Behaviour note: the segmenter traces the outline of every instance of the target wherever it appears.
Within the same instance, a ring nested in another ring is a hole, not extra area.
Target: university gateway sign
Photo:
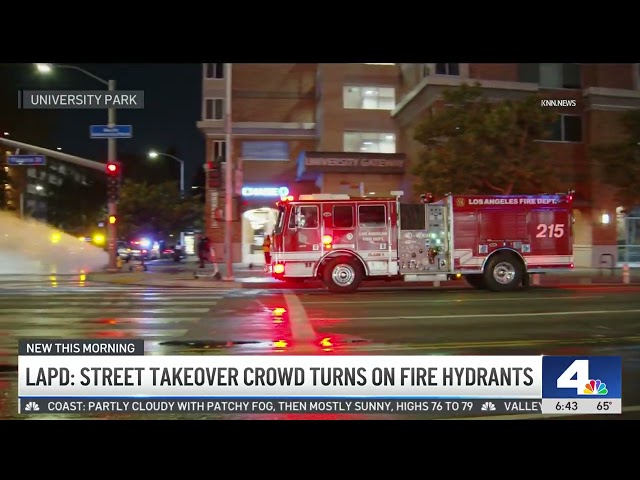
[[[329,173],[381,173],[402,174],[405,172],[406,158],[405,154],[379,154],[363,153],[341,152],[306,152],[303,157],[300,166],[304,172]]]

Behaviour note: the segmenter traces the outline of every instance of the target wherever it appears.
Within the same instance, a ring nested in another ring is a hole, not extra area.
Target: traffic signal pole
[[[109,257],[108,270],[117,271],[117,250],[116,246],[117,240],[117,223],[108,222],[107,229],[108,253]],[[108,138],[108,163],[116,163],[116,138]],[[117,215],[117,199],[109,195],[108,202],[108,214],[109,218]],[[115,127],[116,119],[116,112],[115,108],[108,108],[108,126],[111,128]],[[111,92],[116,90],[115,80],[108,80],[108,90]],[[120,170],[116,173],[120,176]]]
[[[105,163],[99,162],[81,157],[79,157],[61,152],[52,150],[37,146],[0,137],[0,144],[3,144],[14,149],[22,149],[30,153],[39,154],[60,160],[83,167],[99,171],[103,173],[105,172]]]
[[[0,137],[0,144],[3,144],[14,149],[20,149],[60,160],[83,167],[99,171],[105,174],[105,164],[100,162],[56,151],[51,150],[34,145],[19,142]],[[115,247],[116,243],[116,224],[109,224],[107,228],[110,236],[109,241],[113,238],[113,249],[109,248],[109,268],[116,268],[117,252]],[[108,205],[109,215],[116,215],[116,200],[109,199]],[[110,155],[115,156],[115,144],[109,148]],[[118,167],[118,175],[120,175],[120,166],[119,162],[113,161]]]

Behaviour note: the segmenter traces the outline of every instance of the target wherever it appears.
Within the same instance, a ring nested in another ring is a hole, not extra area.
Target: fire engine
[[[338,293],[354,292],[367,279],[402,279],[408,282],[440,282],[462,277],[473,287],[499,292],[512,291],[529,284],[529,275],[573,268],[573,221],[572,209],[573,193],[532,195],[446,195],[437,201],[432,195],[421,195],[421,203],[402,203],[403,192],[398,191],[385,198],[356,198],[341,194],[324,194],[302,195],[296,200],[291,195],[277,202],[278,214],[273,233],[271,274],[274,278],[287,281],[302,281],[306,279],[320,279],[330,291]]]

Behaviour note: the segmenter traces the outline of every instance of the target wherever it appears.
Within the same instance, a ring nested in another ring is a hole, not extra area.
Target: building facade
[[[521,98],[536,92],[549,99],[575,100],[576,106],[556,108],[558,116],[553,138],[544,141],[563,184],[576,191],[575,229],[576,265],[597,267],[617,257],[616,207],[611,189],[599,184],[596,168],[589,160],[587,153],[589,145],[617,140],[622,133],[617,119],[625,110],[640,108],[640,84],[638,64],[365,64],[235,64],[228,71],[224,64],[203,64],[202,120],[197,125],[206,137],[206,161],[210,162],[227,154],[225,119],[229,105],[231,116],[231,152],[235,169],[234,179],[233,256],[235,262],[262,263],[260,246],[274,219],[272,205],[284,191],[294,195],[317,192],[380,195],[399,190],[416,199],[409,167],[417,160],[418,144],[412,139],[415,126],[431,111],[442,106],[442,89],[478,82],[491,99]],[[225,199],[223,181],[210,190],[207,197],[207,232],[222,252],[224,226],[221,213]]]
[[[81,168],[48,158],[46,165],[36,166],[8,166],[6,158],[14,153],[10,150],[4,151],[3,166],[7,181],[4,186],[5,192],[5,206],[8,211],[13,211],[23,218],[31,218],[44,222],[48,222],[47,207],[47,200],[52,186],[60,186],[66,178],[78,183],[84,183],[87,179]]]
[[[575,106],[555,108],[558,115],[552,138],[542,141],[553,162],[561,183],[576,191],[574,232],[576,266],[600,267],[609,265],[618,255],[618,234],[615,221],[618,209],[613,197],[613,190],[599,182],[598,167],[589,159],[588,150],[591,145],[619,140],[623,132],[617,119],[627,110],[640,108],[639,64],[527,64],[399,64],[401,99],[392,114],[400,133],[399,147],[411,159],[415,159],[417,144],[412,139],[414,127],[430,109],[440,106],[440,93],[445,88],[458,86],[463,83],[479,82],[489,98],[496,99],[521,98],[536,92],[547,99],[575,100]]]
[[[399,72],[395,65],[345,64],[234,64],[231,70],[231,95],[228,99],[225,64],[203,64],[203,90],[202,119],[197,125],[206,137],[206,161],[211,162],[225,156],[227,150],[225,124],[227,108],[231,106],[232,132],[231,154],[235,171],[234,177],[233,256],[235,262],[263,264],[261,247],[264,235],[271,230],[275,217],[274,205],[283,192],[293,195],[323,192],[378,194],[397,190],[404,175],[404,155],[397,155],[394,121],[390,114],[396,103],[395,95]],[[209,185],[207,197],[207,231],[218,251],[222,252],[224,229],[222,216],[225,199],[224,179],[217,178],[215,183]]]

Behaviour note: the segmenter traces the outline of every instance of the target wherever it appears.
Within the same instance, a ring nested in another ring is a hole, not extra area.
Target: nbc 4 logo
[[[24,410],[27,411],[31,412],[32,411],[39,411],[39,405],[35,402],[31,401],[26,404]]]
[[[557,389],[575,389],[578,395],[607,395],[608,391],[606,384],[599,379],[595,380],[590,378],[589,371],[589,360],[575,360],[557,380]]]

